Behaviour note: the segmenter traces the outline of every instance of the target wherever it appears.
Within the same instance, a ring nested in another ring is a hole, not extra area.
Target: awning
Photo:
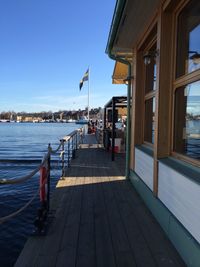
[[[116,61],[113,73],[112,79],[112,83],[115,84],[123,84],[127,83],[124,81],[127,79],[128,73],[128,65],[124,64],[120,62]]]
[[[115,107],[118,108],[118,107],[120,108],[127,107],[127,97],[125,96],[115,96],[113,97],[106,103],[104,107],[105,109],[107,108],[111,108],[113,104],[113,100],[115,103]]]

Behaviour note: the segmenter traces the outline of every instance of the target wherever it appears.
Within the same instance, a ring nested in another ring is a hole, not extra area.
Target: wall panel
[[[194,237],[200,244],[200,204],[199,206],[200,200],[200,185],[167,166],[162,163],[159,163],[158,182],[159,180],[158,187],[158,197],[165,205],[184,226]]]
[[[136,173],[144,182],[152,191],[153,189],[153,159],[151,156],[136,148],[135,151],[135,171]]]

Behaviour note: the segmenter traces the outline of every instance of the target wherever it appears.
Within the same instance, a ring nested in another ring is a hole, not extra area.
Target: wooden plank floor
[[[130,267],[138,266],[145,267],[158,266],[162,267],[175,266],[185,266],[177,253],[158,224],[145,206],[129,181],[125,180],[124,175],[125,160],[124,155],[116,155],[116,162],[111,162],[111,156],[96,143],[93,136],[86,136],[85,142],[77,152],[75,160],[72,161],[71,166],[66,172],[66,177],[58,182],[51,204],[51,212],[54,216],[46,236],[29,238],[15,265],[17,267],[31,266],[42,267],[60,266],[75,267]]]

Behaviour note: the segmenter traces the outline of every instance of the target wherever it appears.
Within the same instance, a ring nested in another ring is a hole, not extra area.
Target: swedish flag
[[[81,90],[82,87],[84,82],[87,81],[88,81],[89,77],[89,68],[85,73],[79,84],[79,89]]]

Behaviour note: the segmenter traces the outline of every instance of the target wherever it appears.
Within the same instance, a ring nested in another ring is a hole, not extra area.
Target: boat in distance
[[[77,124],[88,124],[89,119],[88,121],[87,117],[82,117],[75,122]]]

